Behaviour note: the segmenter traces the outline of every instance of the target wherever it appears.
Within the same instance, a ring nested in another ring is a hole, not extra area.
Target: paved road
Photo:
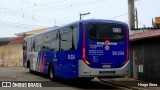
[[[124,90],[125,88],[120,87],[111,85],[101,82],[97,79],[95,79],[91,81],[81,81],[71,80],[67,80],[59,79],[55,81],[50,81],[45,75],[38,73],[30,73],[27,69],[21,68],[8,68],[0,67],[0,81],[43,81],[47,83],[45,84],[49,84],[54,87],[33,88],[31,89],[40,90],[46,90],[50,89],[55,90],[76,90],[93,89],[97,89],[112,90],[112,89],[115,90],[120,90],[118,89]],[[7,90],[9,89],[13,90],[22,89],[26,90],[30,88],[3,88],[3,90]],[[2,89],[1,87],[0,90]]]

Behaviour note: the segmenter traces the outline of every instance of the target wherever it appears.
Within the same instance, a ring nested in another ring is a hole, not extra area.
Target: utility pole
[[[82,15],[83,16],[90,14],[90,12],[86,13],[81,14],[80,12],[80,21],[82,19]]]
[[[135,29],[135,19],[134,14],[135,16],[134,5],[134,0],[128,0],[128,16],[129,20],[128,18],[129,22],[129,25],[131,30],[134,29]]]
[[[136,23],[136,27],[138,30],[138,15],[137,8],[135,9],[135,13]]]

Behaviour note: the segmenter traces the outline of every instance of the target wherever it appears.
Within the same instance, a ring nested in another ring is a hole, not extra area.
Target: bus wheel
[[[33,69],[32,71],[31,68],[30,62],[28,62],[28,66],[30,74],[31,73],[33,73]]]
[[[29,66],[29,72],[32,73],[34,72],[31,70],[31,66]]]
[[[54,68],[53,64],[50,64],[49,69],[49,77],[51,80],[55,79]]]

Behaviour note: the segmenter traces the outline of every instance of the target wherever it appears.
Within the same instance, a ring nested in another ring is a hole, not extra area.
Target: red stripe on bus
[[[86,58],[86,23],[84,21],[83,34],[83,45],[82,52],[82,56],[84,63],[88,64],[86,65],[91,65],[91,64]]]
[[[85,32],[86,24],[87,23],[84,23],[83,32],[83,43],[82,54],[82,58],[85,59],[86,57],[86,49],[85,45],[86,39],[85,41],[86,36],[85,38],[86,34],[85,36],[86,32],[85,34],[86,30]]]
[[[44,72],[44,67],[45,61],[46,53],[45,53],[42,59],[41,67],[40,72],[44,73],[42,72]]]

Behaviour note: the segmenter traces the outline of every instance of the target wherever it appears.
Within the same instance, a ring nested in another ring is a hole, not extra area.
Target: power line
[[[98,0],[94,1],[90,2],[91,1],[86,2],[73,5],[71,6],[73,7],[82,6],[92,4],[96,3],[105,2],[109,0]]]
[[[137,2],[137,3],[142,10],[150,17],[153,18],[152,15],[151,15],[140,5],[141,4]]]
[[[68,8],[78,7],[87,5],[96,3],[105,2],[109,0],[96,0],[94,1],[89,1],[91,2],[87,1],[89,2],[78,3],[66,5],[54,7],[49,6],[45,6],[45,8],[47,8],[56,9],[54,10],[59,9],[57,10],[62,9],[60,10],[65,9],[66,10]],[[42,10],[44,10],[42,8],[40,9],[34,9],[28,11]],[[47,11],[46,9],[45,11]]]
[[[129,13],[124,13],[126,14],[122,14],[118,16],[110,18],[110,19],[114,19],[127,15]]]
[[[25,13],[19,11],[15,11],[7,8],[1,7],[0,10],[0,14],[2,14],[14,16],[21,18],[27,19],[31,19],[33,21],[40,22],[44,21],[42,22],[53,22],[51,18],[48,18],[40,16],[36,16],[31,14]]]
[[[7,15],[8,15],[16,17],[25,19],[29,19],[36,22],[41,22],[54,23],[55,20],[58,21],[56,19],[46,18],[47,17],[37,16],[27,13],[24,13],[19,11],[15,11],[4,7],[0,7],[0,15],[4,15],[2,14]],[[65,21],[69,21],[70,20],[66,20],[65,18]],[[60,21],[65,22],[61,20],[60,20]],[[77,14],[79,14],[78,12]]]
[[[143,26],[145,26],[145,24],[144,24],[138,20],[139,23]]]
[[[59,6],[59,7],[50,7],[50,6],[45,6],[45,5],[49,5],[51,3],[40,5],[37,4],[37,6],[43,6],[47,8],[50,8],[51,10],[55,9],[56,10],[58,9],[58,10],[65,10],[66,12],[67,8],[72,8],[72,7],[79,7],[79,6],[84,6],[84,5],[93,4],[94,3],[104,2],[109,0],[95,0],[95,1],[88,1],[88,2],[83,2],[83,3],[76,3],[76,4],[71,4],[66,6],[66,5],[65,6]],[[27,16],[30,16],[30,19],[32,19],[32,21],[38,21],[38,20],[40,21],[42,21],[42,20],[39,20],[39,18],[37,16],[31,15],[25,13],[22,13],[22,9],[21,9],[22,17],[24,18],[27,15]],[[60,2],[64,2],[64,0],[62,0],[58,2],[53,2],[55,4]],[[43,20],[43,21],[47,21],[47,22],[50,21],[53,22],[53,21],[51,21],[51,19]],[[37,9],[29,10],[29,11],[37,10]],[[78,15],[80,13],[75,10]],[[69,10],[69,11],[73,12],[74,10]],[[40,10],[44,10],[42,8]],[[26,8],[26,9],[29,9],[29,8]],[[43,19],[40,17],[40,19]],[[45,11],[47,11],[46,9]],[[65,0],[66,1],[66,0]],[[32,7],[31,8],[32,8]],[[20,11],[19,11],[20,12]],[[46,18],[45,19],[46,19]]]
[[[16,23],[8,22],[0,21],[0,26],[7,27],[15,28],[22,29],[38,29],[43,28],[48,26],[42,26],[34,25],[24,24]]]
[[[38,4],[25,0],[20,0],[28,4],[33,4],[35,6]]]
[[[39,7],[48,5],[53,4],[51,5],[55,4],[65,2],[69,0],[60,0],[62,1],[58,1],[45,4],[40,4],[42,5],[37,4],[34,6],[28,7],[17,9],[18,10],[25,9],[29,9]],[[32,1],[32,3],[33,3],[33,2]]]

